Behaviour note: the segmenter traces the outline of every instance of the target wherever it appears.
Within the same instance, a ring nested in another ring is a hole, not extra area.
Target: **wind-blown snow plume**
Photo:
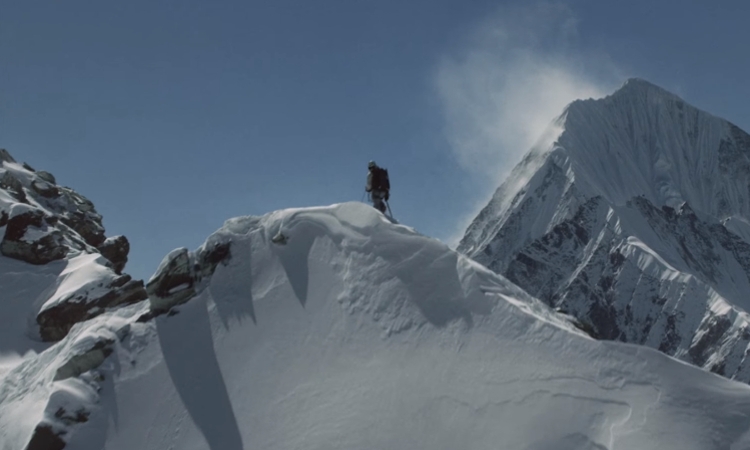
[[[533,146],[565,105],[578,98],[600,97],[616,85],[623,78],[615,75],[618,71],[606,55],[585,52],[576,47],[577,19],[568,7],[559,3],[543,2],[530,5],[500,8],[496,14],[481,23],[470,37],[468,46],[456,53],[443,58],[437,69],[436,86],[443,105],[447,137],[459,162],[464,168],[497,182],[504,178],[523,153]]]

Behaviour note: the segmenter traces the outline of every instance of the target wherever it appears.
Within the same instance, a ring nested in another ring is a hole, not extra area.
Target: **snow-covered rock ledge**
[[[48,172],[37,171],[27,164],[20,164],[5,150],[1,150],[0,156],[0,257],[21,261],[30,265],[25,271],[49,274],[51,282],[34,297],[28,297],[23,293],[29,286],[5,284],[3,295],[25,303],[26,311],[35,316],[33,329],[25,330],[27,335],[47,341],[61,340],[75,324],[92,318],[107,310],[145,300],[148,296],[142,282],[123,273],[130,245],[124,236],[106,237],[101,217],[96,211],[91,201],[67,187],[57,185],[55,177]]]

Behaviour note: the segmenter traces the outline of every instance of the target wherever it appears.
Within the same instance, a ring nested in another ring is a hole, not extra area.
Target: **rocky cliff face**
[[[149,285],[152,296],[150,303],[143,280],[135,280],[124,271],[131,245],[124,236],[106,237],[101,217],[90,200],[70,188],[58,185],[53,175],[19,163],[5,150],[0,150],[0,285],[3,289],[0,295],[0,447],[25,448],[29,450],[58,449],[66,447],[74,431],[88,422],[93,412],[97,410],[105,380],[101,367],[116,346],[129,336],[130,324],[146,322],[195,296],[219,264],[230,258],[229,242],[210,242],[193,253],[183,249],[169,254]],[[3,359],[4,354],[17,355],[8,366]],[[25,411],[21,418],[16,418],[14,411]]]
[[[101,216],[96,211],[92,202],[70,188],[57,185],[54,176],[47,172],[35,170],[27,164],[20,164],[5,150],[0,150],[0,254],[5,257],[40,266],[52,264],[59,275],[47,292],[28,305],[36,317],[37,330],[29,330],[30,335],[37,335],[46,341],[58,340],[64,337],[73,325],[96,316],[107,309],[144,300],[147,296],[142,282],[122,273],[127,259],[129,244],[124,236],[106,238]]]
[[[630,80],[618,91],[605,99],[573,102],[554,125],[561,133],[551,146],[532,149],[468,229],[458,249],[511,280],[545,302],[576,317],[580,326],[595,337],[646,345],[731,378],[750,383],[750,370],[746,356],[750,339],[750,244],[750,136],[730,123],[688,105],[678,97],[642,80]]]
[[[5,150],[0,150],[0,330],[0,355],[18,355],[11,365],[0,365],[0,403],[5,414],[19,415],[19,426],[9,428],[0,426],[0,441],[14,449],[22,441],[28,450],[59,449],[66,446],[66,435],[74,428],[87,422],[98,401],[102,383],[95,370],[111,352],[113,343],[125,336],[128,327],[119,325],[108,328],[88,321],[106,313],[117,314],[119,308],[146,300],[147,296],[142,280],[134,280],[123,272],[130,245],[124,236],[106,237],[101,218],[91,201],[70,188],[58,185],[53,174],[35,170],[27,164],[20,164]],[[21,388],[17,386],[45,386],[37,389]]]

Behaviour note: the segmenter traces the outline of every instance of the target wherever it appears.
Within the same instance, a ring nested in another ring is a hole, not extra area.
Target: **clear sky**
[[[113,2],[69,0],[63,2],[31,1],[5,2],[0,12],[0,147],[90,198],[103,216],[108,235],[125,234],[131,241],[131,259],[126,270],[137,277],[149,277],[167,251],[182,246],[194,249],[227,218],[291,207],[321,205],[362,199],[367,160],[373,159],[390,170],[392,185],[391,205],[396,219],[436,238],[452,242],[545,125],[573,98],[606,95],[632,75],[644,78],[684,97],[688,101],[750,131],[750,1],[530,1],[408,0],[143,1]]]

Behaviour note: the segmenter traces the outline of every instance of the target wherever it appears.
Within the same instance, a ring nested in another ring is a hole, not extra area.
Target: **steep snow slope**
[[[747,312],[750,308],[750,247],[747,240],[750,211],[750,136],[728,122],[690,106],[676,96],[642,80],[633,79],[608,98],[573,102],[552,126],[560,135],[552,145],[532,149],[470,226],[458,249],[509,279],[547,303],[575,315],[597,337],[644,344],[732,378],[750,382],[746,358],[750,336]]]
[[[143,303],[107,313],[74,327],[65,339],[35,359],[29,359],[0,381],[0,392],[25,392],[42,401],[49,386],[65,383],[66,394],[49,402],[70,418],[80,402],[90,413],[82,424],[60,419],[50,407],[44,414],[71,449],[353,449],[407,448],[422,449],[488,448],[549,449],[750,449],[750,389],[645,348],[593,340],[508,281],[435,241],[389,221],[367,205],[352,203],[328,207],[280,211],[266,216],[231,219],[197,253],[172,252],[148,286],[174,277],[173,288],[161,290],[160,296],[185,304],[152,313]],[[109,343],[112,353],[94,370],[66,372],[53,383],[56,357],[93,341]],[[207,277],[200,264],[183,264],[178,261],[205,261],[205,251],[228,245],[229,252]],[[18,422],[0,396],[0,430],[19,430]],[[18,448],[23,436],[16,432],[5,448]],[[180,279],[188,268],[194,276]]]

